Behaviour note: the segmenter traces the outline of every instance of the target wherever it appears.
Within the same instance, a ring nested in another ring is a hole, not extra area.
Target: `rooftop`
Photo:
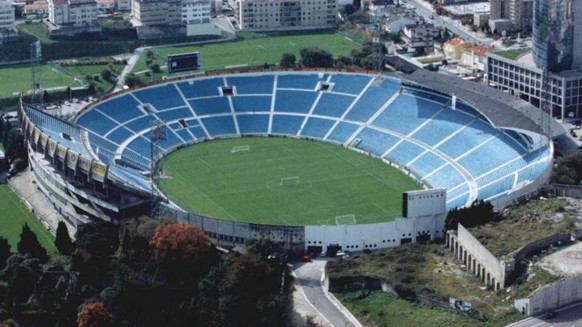
[[[494,51],[495,49],[496,48],[484,45],[476,45],[465,49],[465,52],[472,53],[480,57],[487,55],[487,53]]]
[[[518,49],[514,49],[496,52],[495,53],[495,54],[508,59],[515,60],[516,60],[526,53],[531,53],[531,49],[529,48],[520,48]]]
[[[457,77],[427,71],[420,69],[404,78],[435,90],[448,94],[454,94],[468,103],[483,114],[495,127],[512,129],[527,130],[533,131],[541,134],[545,134],[543,128],[540,124],[542,115],[547,115],[531,104],[514,96],[507,94],[483,84],[467,81]],[[552,136],[555,137],[567,133],[559,123],[552,119]]]

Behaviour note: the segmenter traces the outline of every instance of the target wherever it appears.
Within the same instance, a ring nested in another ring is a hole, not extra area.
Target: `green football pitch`
[[[162,172],[158,181],[159,187],[172,201],[187,211],[213,217],[231,220],[280,225],[317,225],[356,224],[390,221],[401,215],[401,204],[402,192],[421,188],[415,181],[398,170],[378,160],[335,145],[319,142],[285,138],[246,137],[205,142],[176,151],[164,159],[160,166]]]

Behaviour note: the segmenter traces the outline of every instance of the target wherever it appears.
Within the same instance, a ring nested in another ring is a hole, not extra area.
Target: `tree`
[[[100,74],[102,79],[106,81],[111,81],[112,75],[112,74],[111,70],[107,69],[103,69]]]
[[[60,253],[64,255],[70,255],[73,245],[66,225],[63,221],[59,221],[56,233],[55,245]]]
[[[464,208],[455,208],[449,211],[446,218],[445,227],[448,230],[456,230],[459,223],[468,228],[474,227],[486,224],[492,221],[495,217],[495,213],[493,209],[493,205],[488,201],[481,200],[479,201],[475,200],[470,207]]]
[[[292,53],[290,53],[286,52],[288,53],[283,53],[281,57],[280,64],[281,67],[294,67],[296,64],[296,58],[294,54]]]
[[[90,83],[87,90],[88,93],[93,95],[93,94],[97,93],[96,92],[95,84],[94,83]]]
[[[29,258],[19,254],[14,254],[7,260],[5,268],[0,273],[0,278],[7,283],[5,298],[5,303],[7,307],[12,307],[15,305],[27,302],[34,290],[36,284],[40,277],[42,271],[39,260],[35,258]]]
[[[112,255],[117,251],[119,244],[118,228],[114,225],[108,222],[102,221],[97,221],[79,226],[76,233],[77,249],[84,254],[97,257],[107,257]]]
[[[317,67],[326,68],[333,67],[334,63],[333,56],[328,52],[324,50],[317,47],[310,48],[303,48],[300,52],[301,60],[301,64],[305,67]]]
[[[350,15],[356,12],[356,9],[353,4],[346,4],[344,7],[344,8],[346,15]]]
[[[20,236],[20,240],[17,245],[18,252],[23,255],[28,254],[35,258],[39,259],[42,263],[46,263],[50,257],[47,254],[46,250],[39,242],[36,235],[31,230],[26,222],[22,229]]]
[[[161,68],[159,64],[155,63],[154,63],[152,64],[151,64],[150,68],[153,73],[159,73],[161,72]]]
[[[77,315],[77,327],[106,327],[111,325],[112,320],[107,309],[105,307],[102,302],[96,302],[90,303],[84,305]]]
[[[132,73],[130,74],[128,74],[125,79],[125,84],[130,87],[134,87],[143,83],[140,78],[136,75]]]
[[[4,268],[6,266],[6,262],[8,258],[9,258],[11,254],[10,251],[10,246],[7,239],[3,237],[0,237],[0,270]]]
[[[196,280],[204,273],[210,265],[208,263],[211,259],[210,243],[208,238],[203,231],[188,223],[169,223],[158,227],[154,235],[150,241],[150,245],[153,247],[155,256],[158,262],[158,270],[163,277],[181,280]]]
[[[47,90],[44,90],[43,95],[43,102],[45,103],[49,103],[51,102],[51,98]]]

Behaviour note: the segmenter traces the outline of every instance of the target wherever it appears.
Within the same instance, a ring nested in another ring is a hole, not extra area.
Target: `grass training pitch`
[[[282,54],[286,52],[294,53],[299,61],[299,51],[304,48],[316,46],[329,52],[335,57],[342,55],[348,56],[352,50],[361,48],[361,45],[342,36],[332,33],[318,33],[314,34],[292,35],[273,37],[264,37],[217,43],[211,43],[199,45],[159,47],[152,49],[154,61],[164,67],[163,74],[167,74],[166,63],[168,54],[178,54],[199,51],[201,56],[201,70],[206,71],[221,69],[230,66],[248,65],[253,66],[267,64],[279,64]],[[133,73],[142,72],[148,69],[146,53],[144,51],[134,68]]]
[[[27,223],[32,231],[35,233],[39,241],[47,251],[49,253],[56,253],[56,248],[54,244],[54,237],[44,227],[39,221],[35,215],[30,212],[16,194],[6,185],[0,185],[0,236],[8,239],[12,252],[16,252],[17,244],[20,238],[20,234],[22,230],[22,226]]]
[[[354,215],[357,224],[390,221],[401,215],[401,192],[419,189],[419,185],[400,171],[380,161],[336,145],[319,142],[285,138],[246,137],[205,142],[176,151],[164,159],[160,165],[165,177],[158,179],[158,186],[171,200],[189,212],[231,220],[280,225],[336,225],[336,217]],[[243,146],[250,146],[246,151],[232,151]]]

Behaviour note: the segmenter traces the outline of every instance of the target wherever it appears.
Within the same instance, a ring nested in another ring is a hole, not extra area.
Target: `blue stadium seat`
[[[359,98],[346,117],[346,119],[361,122],[365,122],[371,117],[399,90],[400,84],[397,80],[390,78],[385,78],[380,85],[372,85],[367,88],[363,95]]]
[[[274,111],[281,112],[308,113],[313,105],[318,94],[317,92],[296,91],[284,90],[278,90],[276,94]]]
[[[174,83],[169,84],[150,87],[134,91],[133,94],[144,104],[148,103],[152,105],[157,111],[164,110],[169,108],[173,108],[186,105],[184,101],[176,89]]]
[[[347,74],[333,74],[330,82],[335,84],[334,85],[331,92],[345,93],[349,94],[356,95],[360,94],[361,92],[372,79],[374,77],[369,75]]]
[[[304,117],[302,116],[280,115],[273,115],[272,129],[270,133],[277,134],[282,134],[297,135],[301,127],[302,121],[303,123]]]
[[[235,112],[270,112],[272,97],[270,96],[235,96],[231,98]]]
[[[400,140],[396,137],[370,128],[365,128],[355,137],[360,139],[360,143],[355,147],[367,151],[378,156],[382,156],[385,152]]]
[[[304,127],[301,131],[300,135],[303,136],[321,139],[327,134],[335,122],[334,120],[322,119],[321,118],[309,117]]]
[[[424,149],[412,143],[407,141],[403,141],[397,145],[394,149],[387,153],[385,157],[389,158],[390,160],[399,164],[403,166],[424,152]]]
[[[221,116],[205,118],[201,119],[204,125],[211,136],[214,137],[226,135],[232,135],[236,134],[236,131],[233,119],[233,117],[229,115],[230,116]]]
[[[441,158],[435,154],[429,151],[424,154],[413,162],[408,165],[407,168],[412,171],[418,176],[424,176],[434,171],[446,162]]]
[[[183,139],[185,143],[189,143],[193,141],[194,141],[194,139],[192,135],[186,129],[182,129],[180,130],[174,131],[177,135]]]
[[[239,94],[273,94],[274,76],[270,75],[257,75],[255,76],[240,76],[226,77],[228,85],[236,87],[236,93]]]
[[[137,119],[135,119],[126,123],[125,126],[126,127],[135,132],[141,132],[141,131],[149,129],[151,126],[152,122],[156,120],[155,117],[154,117],[150,115],[146,115],[148,116],[143,116]]]
[[[103,135],[117,127],[118,123],[110,119],[98,111],[96,110],[91,110],[84,113],[77,119],[76,123],[81,126],[88,130],[92,131],[98,134]]]
[[[96,107],[97,109],[118,122],[123,123],[129,120],[136,118],[145,114],[145,113],[137,107],[140,105],[129,93],[124,95],[112,98],[100,103]]]
[[[222,96],[217,97],[205,98],[190,100],[188,101],[195,112],[197,116],[211,115],[219,113],[226,113],[231,112],[230,106],[226,97]]]
[[[330,93],[323,93],[318,102],[312,114],[340,118],[346,111],[351,104],[355,101],[355,97],[352,97],[338,94]]]
[[[303,74],[282,74],[278,75],[277,80],[277,88],[279,89],[283,88],[308,90],[315,91],[316,87],[319,82],[323,82],[327,80],[328,76],[327,74],[307,74],[301,73]]]
[[[429,119],[440,110],[443,108],[433,102],[414,97],[408,94],[403,93],[392,102],[388,108],[381,113],[373,123],[374,125],[406,135],[411,132]]]
[[[204,131],[200,125],[196,125],[196,126],[189,127],[190,132],[199,140],[206,139],[207,137]]]
[[[251,114],[247,115],[237,115],[236,118],[239,126],[240,134],[264,134],[268,133],[269,115],[256,115]]]
[[[411,137],[416,139],[424,143],[432,146],[440,142],[445,138],[451,135],[474,119],[474,118],[450,109],[445,109],[441,111],[425,125],[414,133]]]
[[[124,143],[122,142],[134,135],[134,132],[133,132],[122,126],[120,126],[112,131],[108,134],[107,135],[107,139],[114,143],[119,144]]]
[[[156,116],[160,118],[161,121],[168,122],[175,121],[181,119],[187,119],[192,117],[192,112],[186,107],[181,107],[179,108],[162,111],[157,113]]]
[[[339,142],[340,143],[344,143],[348,140],[350,136],[356,132],[359,127],[358,125],[353,124],[344,122],[340,122],[333,130],[331,134],[329,135],[328,139]]]
[[[212,77],[214,78],[196,79],[190,80],[176,83],[176,84],[187,100],[188,99],[202,97],[215,96],[219,96],[220,94],[219,88],[225,85],[222,77]]]

